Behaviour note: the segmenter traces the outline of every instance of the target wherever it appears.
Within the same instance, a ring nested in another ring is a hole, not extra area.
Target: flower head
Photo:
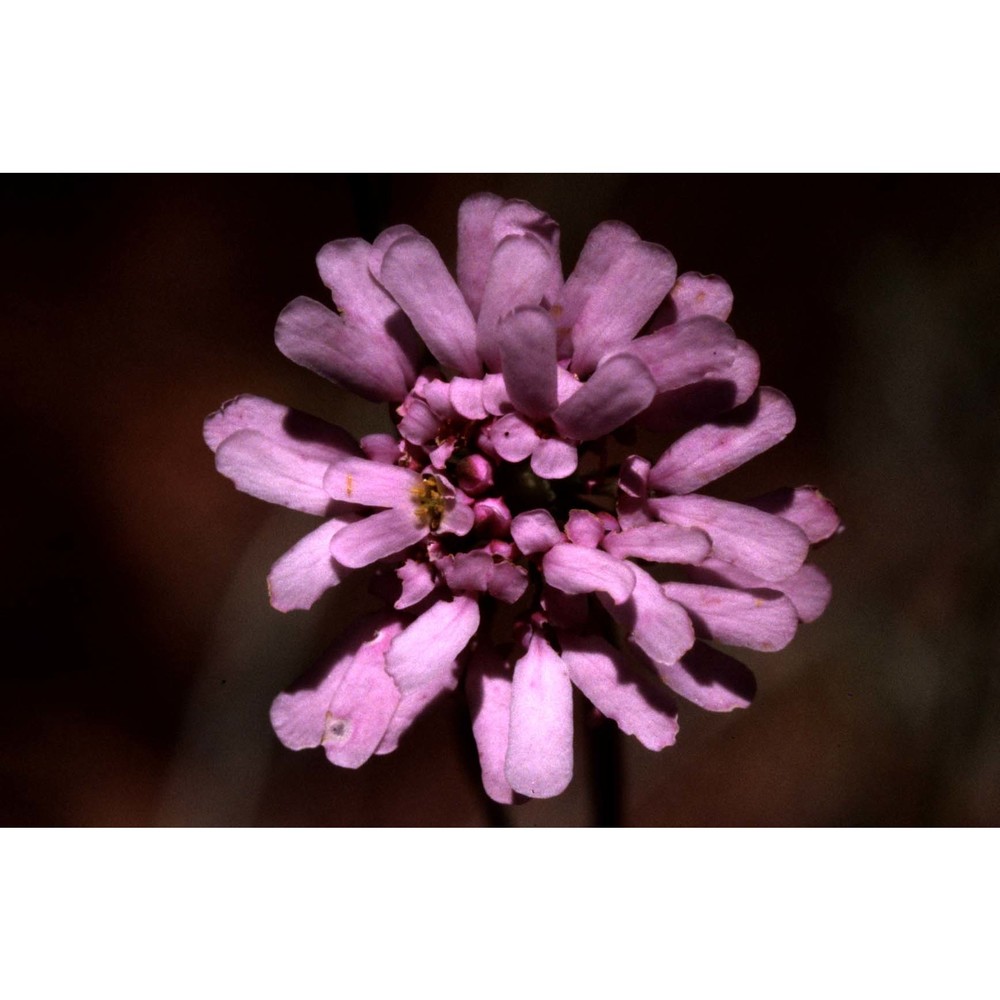
[[[275,341],[285,356],[365,398],[391,404],[397,432],[354,440],[346,431],[256,396],[239,396],[206,420],[204,433],[220,471],[246,493],[322,517],[322,523],[276,562],[267,579],[272,603],[279,610],[305,609],[352,571],[374,564],[394,570],[386,610],[362,620],[335,646],[304,685],[277,697],[270,717],[280,740],[293,749],[322,746],[333,763],[357,768],[373,754],[389,753],[428,703],[464,679],[486,792],[499,803],[559,794],[573,777],[572,687],[649,749],[672,745],[679,729],[674,694],[714,712],[748,706],[756,687],[749,668],[709,643],[776,651],[825,609],[831,593],[825,576],[805,561],[811,548],[840,529],[834,507],[813,488],[784,489],[741,503],[713,498],[701,489],[783,439],[795,424],[791,404],[779,391],[758,387],[760,360],[727,324],[733,293],[720,277],[677,273],[672,254],[616,221],[594,228],[571,275],[563,279],[557,223],[527,203],[481,193],[466,200],[459,210],[457,283],[432,243],[408,226],[393,226],[373,241],[342,239],[323,246],[316,263],[337,310],[307,298],[296,298],[279,316]],[[653,461],[634,452],[637,427],[673,433],[674,442]]]

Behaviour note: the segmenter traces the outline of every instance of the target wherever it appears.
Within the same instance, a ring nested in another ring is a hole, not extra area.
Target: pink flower
[[[339,428],[258,397],[242,395],[205,420],[205,435],[219,470],[247,493],[322,517],[322,523],[275,563],[268,580],[272,604],[279,610],[306,609],[353,570],[374,564],[395,568],[389,608],[357,623],[299,688],[278,696],[270,714],[277,735],[291,749],[323,746],[331,762],[351,768],[392,749],[426,705],[464,679],[486,792],[499,803],[559,794],[573,773],[572,688],[651,750],[673,744],[678,730],[675,694],[713,712],[748,706],[756,685],[749,668],[710,643],[776,651],[826,609],[829,582],[805,558],[841,527],[833,506],[812,487],[782,490],[739,504],[701,493],[710,483],[782,440],[794,426],[794,411],[782,393],[758,386],[759,358],[727,325],[733,295],[722,278],[677,273],[671,253],[616,221],[594,228],[571,275],[563,280],[557,224],[533,206],[484,193],[467,199],[459,210],[457,283],[432,243],[407,226],[392,227],[374,241],[338,240],[320,250],[317,266],[338,311],[303,297],[292,302],[277,319],[276,342],[285,356],[364,397],[392,405],[398,434],[355,439]],[[674,443],[653,462],[627,450],[635,425],[674,433]],[[656,576],[663,565],[675,568],[664,583]]]

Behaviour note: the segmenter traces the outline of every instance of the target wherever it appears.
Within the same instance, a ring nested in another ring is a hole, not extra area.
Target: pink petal
[[[484,376],[483,381],[483,404],[488,414],[496,416],[502,415],[510,410],[511,402],[502,373],[491,373]]]
[[[829,579],[816,567],[806,563],[794,574],[778,583],[768,582],[745,570],[716,559],[709,559],[701,566],[691,568],[688,574],[697,583],[735,587],[745,590],[771,589],[785,595],[794,606],[800,621],[806,623],[817,620],[826,609],[833,594]]]
[[[502,804],[512,804],[520,799],[507,781],[505,770],[510,722],[510,707],[512,692],[512,671],[491,647],[480,647],[470,658],[466,675],[466,693],[472,719],[472,728],[478,751],[484,789],[491,799]]]
[[[527,202],[519,199],[512,199],[506,201],[494,217],[491,228],[491,235],[497,247],[506,237],[530,235],[541,241],[548,251],[552,264],[547,268],[551,284],[546,293],[550,302],[554,302],[563,285],[559,248],[560,240],[560,232],[558,224],[546,213]]]
[[[326,590],[338,585],[347,574],[346,570],[335,562],[330,553],[330,546],[333,536],[354,519],[352,514],[349,519],[332,518],[304,537],[274,563],[267,578],[268,589],[271,603],[275,609],[285,612],[295,609],[309,609]]]
[[[603,540],[604,549],[618,558],[634,557],[653,562],[687,564],[700,562],[708,556],[711,549],[710,539],[703,531],[669,524],[655,523],[627,529],[621,533],[607,535]]]
[[[606,594],[618,606],[629,599],[635,585],[635,575],[630,565],[601,550],[587,548],[569,543],[560,543],[548,550],[543,558],[542,570],[546,581],[549,585],[569,594],[577,594],[598,592]]]
[[[573,722],[572,689],[566,665],[538,633],[532,636],[526,654],[515,664],[511,695],[509,739],[505,767],[506,779],[513,790],[533,798],[548,798],[559,794],[569,785],[573,770]]]
[[[628,600],[619,606],[612,605],[607,599],[601,598],[601,603],[625,630],[630,641],[646,654],[666,682],[672,687],[673,666],[694,643],[694,629],[686,611],[678,604],[668,599],[655,579],[638,566],[630,565],[636,583]]]
[[[676,277],[676,265],[671,254],[663,246],[642,242],[625,245],[593,287],[573,328],[573,370],[582,375],[595,369],[606,355],[615,353],[629,343],[649,319],[670,290]]]
[[[507,236],[501,241],[494,252],[477,324],[477,342],[480,355],[490,370],[497,371],[501,369],[501,345],[499,337],[499,324],[502,318],[519,307],[538,307],[553,284],[554,275],[558,274],[559,264],[550,251],[540,240],[531,235]],[[555,331],[553,325],[552,334],[553,367],[555,363]]]
[[[408,508],[412,511],[414,507],[414,491],[421,486],[421,476],[413,470],[360,458],[346,458],[329,467],[324,476],[324,488],[329,496],[340,501],[367,506]]]
[[[805,560],[809,549],[808,539],[796,526],[785,520],[745,505],[701,495],[693,494],[681,497],[666,497],[649,501],[649,505],[662,520],[685,527],[700,529],[708,535],[712,544],[712,554],[720,559],[745,569],[765,580],[777,581],[785,579],[795,573]]]
[[[680,604],[687,610],[700,634],[707,638],[760,651],[774,651],[784,648],[794,636],[798,626],[798,618],[794,607],[788,599],[774,591],[762,590],[751,593],[746,591],[698,584],[678,583],[667,583],[662,586],[666,596]]]
[[[501,362],[502,372],[510,400],[518,411],[532,419],[541,419],[550,415],[557,407],[557,376],[556,333],[554,321],[547,310],[524,307],[505,315],[497,331],[498,356]]]
[[[405,224],[390,226],[377,236],[372,245],[368,260],[368,266],[372,275],[378,282],[382,283],[381,269],[385,254],[393,244],[406,237],[417,237],[421,235],[412,227]]]
[[[271,707],[271,722],[278,737],[285,746],[295,750],[323,745],[329,761],[340,766],[356,769],[371,756],[381,739],[400,701],[400,692],[384,669],[386,649],[402,628],[400,621],[392,615],[370,616],[339,642],[324,658],[318,669],[295,688],[278,696]]]
[[[330,455],[324,459],[292,450],[282,442],[277,442],[256,431],[246,430],[229,435],[218,447],[216,454],[216,468],[223,475],[232,480],[237,489],[263,500],[313,514],[324,515],[337,506],[325,492],[323,481],[330,462]]]
[[[710,420],[746,402],[757,388],[760,375],[760,360],[753,347],[738,339],[733,363],[726,371],[685,386],[658,394],[640,418],[642,425],[657,430],[672,430]]]
[[[301,295],[287,305],[278,318],[275,331],[275,342],[282,354],[311,371],[373,401],[400,401],[405,397],[413,380],[414,370],[397,343],[387,336],[376,337],[366,330],[357,328],[322,304]]]
[[[397,410],[401,417],[398,427],[400,435],[407,441],[413,444],[424,445],[434,440],[441,429],[441,422],[426,400],[412,392]]]
[[[539,441],[539,437],[533,426],[517,413],[510,413],[498,419],[492,428],[491,439],[497,454],[508,462],[517,463],[531,455]]]
[[[756,681],[751,671],[741,662],[702,642],[696,642],[693,646],[669,672],[669,679],[661,669],[661,675],[669,686],[678,694],[707,711],[724,712],[747,707],[751,702],[756,692]]]
[[[652,320],[652,329],[698,316],[712,316],[722,320],[728,319],[733,305],[733,293],[727,282],[721,277],[714,275],[703,275],[696,272],[688,272],[679,276],[666,301]]]
[[[475,509],[467,502],[468,498],[455,496],[448,496],[445,509],[438,531],[443,534],[448,533],[463,536],[469,533],[475,524]],[[445,480],[443,483],[446,495],[452,491]]]
[[[596,515],[589,511],[579,510],[572,510],[568,517],[565,532],[570,541],[574,544],[590,548],[597,548],[603,539],[605,534],[604,526]]]
[[[655,382],[657,393],[679,388],[712,376],[724,377],[732,365],[736,354],[736,338],[728,324],[713,317],[705,316],[685,320],[634,340],[624,350],[640,359],[647,367]]]
[[[377,433],[364,436],[360,440],[361,448],[367,458],[385,464],[394,465],[400,457],[400,441],[391,434],[383,433]]]
[[[385,253],[381,267],[381,281],[407,314],[419,334],[439,362],[465,376],[476,377],[481,373],[481,365],[476,348],[475,323],[467,305],[433,244],[422,236],[405,236],[392,244]]]
[[[571,681],[600,712],[614,720],[625,734],[634,736],[647,748],[657,751],[674,744],[678,732],[677,707],[661,683],[642,673],[629,663],[623,654],[599,637],[560,633],[561,657],[568,670]]]
[[[402,610],[418,604],[431,593],[437,584],[429,563],[412,560],[408,560],[396,569],[396,574],[402,585],[402,592],[393,607]]]
[[[565,284],[560,295],[557,309],[560,326],[572,329],[588,300],[598,287],[601,280],[611,266],[627,247],[641,243],[641,239],[633,229],[624,223],[616,221],[608,221],[598,225],[589,234],[576,265]]]
[[[561,405],[578,391],[583,385],[578,376],[569,371],[560,364],[557,370],[557,403]]]
[[[358,443],[347,432],[318,418],[258,396],[244,394],[224,403],[220,409],[206,418],[203,429],[204,439],[214,453],[224,440],[239,430],[252,430],[258,432],[291,453],[305,457],[312,457],[329,462],[345,456],[359,454]]]
[[[489,193],[479,193],[466,198],[458,209],[458,235],[457,272],[458,284],[473,316],[478,316],[495,244],[491,234],[493,220],[504,201],[500,196]]]
[[[511,534],[520,551],[525,555],[543,552],[565,541],[564,536],[550,513],[541,509],[518,514],[511,522]]]
[[[486,418],[487,412],[483,403],[483,383],[481,379],[468,379],[461,377],[454,377],[449,385],[451,404],[457,414],[469,420],[482,420]]]
[[[480,619],[478,597],[457,594],[452,601],[438,601],[422,614],[395,639],[387,655],[386,668],[404,695],[410,690],[436,684],[442,675],[449,672],[454,661],[464,649],[478,628]]]
[[[372,246],[362,239],[342,239],[327,244],[317,253],[316,263],[322,281],[329,289],[343,319],[354,328],[385,344],[394,354],[410,385],[416,378],[417,367],[423,347],[408,319],[395,301],[374,278],[369,267]]]
[[[474,634],[479,624],[478,602],[475,598],[460,595],[450,602],[438,601],[414,621],[393,642],[386,657],[386,670],[395,681],[402,695],[400,703],[390,722],[384,737],[375,752],[380,755],[393,752],[401,736],[428,705],[444,692],[457,687],[459,666],[456,659]]]
[[[782,518],[796,525],[804,532],[811,543],[816,544],[833,536],[841,527],[841,521],[834,505],[814,487],[804,487],[780,489],[748,501],[749,505]]]
[[[689,493],[721,477],[784,439],[794,426],[796,414],[786,396],[772,388],[763,388],[755,398],[726,417],[710,424],[705,424],[689,432],[675,442],[654,465],[650,475],[650,484],[657,489],[673,493]]]
[[[522,566],[517,566],[505,560],[495,564],[488,586],[488,591],[490,595],[505,603],[514,604],[523,596],[529,583],[527,571]]]
[[[487,592],[494,568],[493,558],[487,551],[479,550],[470,552],[461,553],[441,559],[437,565],[449,588],[454,592],[470,591]]]
[[[567,478],[575,472],[578,464],[578,453],[575,445],[557,438],[544,438],[539,441],[531,455],[531,469],[540,479],[555,480]]]
[[[576,441],[595,440],[618,428],[648,406],[655,393],[655,385],[644,364],[637,359],[621,353],[605,361],[584,385],[569,399],[560,405],[553,415],[554,423],[562,435]]]
[[[428,528],[419,524],[412,510],[390,509],[373,514],[345,527],[333,537],[330,550],[333,558],[347,567],[359,568],[400,552],[424,538],[429,532]]]

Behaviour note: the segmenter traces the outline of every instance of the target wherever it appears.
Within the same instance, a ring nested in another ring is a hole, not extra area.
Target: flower
[[[394,567],[385,610],[360,620],[298,687],[277,696],[270,715],[279,740],[292,749],[322,746],[332,763],[351,768],[393,749],[427,704],[464,679],[486,792],[499,803],[558,795],[573,773],[573,687],[623,730],[654,751],[674,743],[678,731],[676,695],[712,712],[748,706],[756,688],[750,669],[710,642],[770,651],[785,647],[800,624],[820,616],[830,599],[829,581],[805,558],[841,527],[833,506],[813,487],[780,490],[740,504],[711,497],[701,489],[783,439],[794,426],[794,411],[784,394],[758,385],[760,360],[726,323],[734,297],[721,277],[677,273],[672,254],[617,221],[593,229],[570,276],[563,280],[557,223],[525,202],[480,193],[459,209],[457,283],[432,243],[408,226],[390,227],[373,242],[346,238],[323,246],[316,262],[337,309],[298,297],[278,316],[276,345],[290,359],[367,399],[391,404],[397,431],[354,440],[346,431],[259,397],[242,395],[205,420],[205,435],[219,470],[246,493],[324,518],[322,523],[276,562],[267,578],[272,604],[279,610],[305,609],[354,569]],[[634,451],[636,428],[672,433],[673,443],[652,462]]]

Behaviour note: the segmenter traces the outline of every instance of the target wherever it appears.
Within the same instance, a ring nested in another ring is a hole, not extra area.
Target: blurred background
[[[364,579],[353,578],[308,613],[279,614],[268,605],[265,578],[270,564],[314,524],[313,519],[245,496],[217,473],[200,433],[203,418],[232,396],[251,391],[314,413],[360,434],[389,427],[386,414],[284,360],[272,343],[275,316],[297,294],[326,297],[312,261],[322,243],[407,222],[432,239],[453,264],[457,205],[480,189],[529,200],[559,220],[567,274],[593,225],[617,217],[672,250],[680,269],[722,274],[736,292],[731,324],[762,356],[762,381],[789,394],[799,415],[792,437],[708,491],[739,499],[784,485],[815,484],[837,503],[847,530],[815,554],[835,586],[829,611],[778,654],[740,653],[758,674],[758,696],[747,712],[714,717],[682,702],[678,745],[655,755],[628,738],[619,742],[621,821],[629,825],[991,825],[1000,822],[1000,529],[1000,183],[994,176],[245,176],[7,177],[0,179],[0,296],[8,484],[2,495],[8,570],[2,575],[4,685],[0,705],[0,825],[586,825],[593,821],[591,766],[581,705],[574,781],[563,797],[510,809],[491,808],[481,790],[464,698],[458,694],[432,707],[392,753],[351,772],[328,765],[320,750],[294,753],[281,747],[268,725],[268,706],[369,602]]]

